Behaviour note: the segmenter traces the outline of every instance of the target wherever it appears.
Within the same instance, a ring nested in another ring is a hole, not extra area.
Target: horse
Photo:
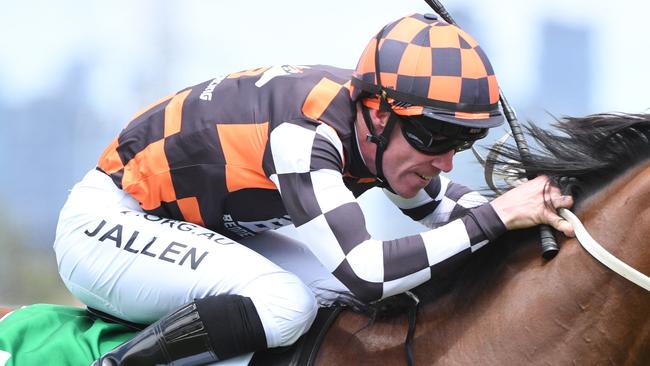
[[[373,304],[354,304],[355,310],[343,310],[326,333],[314,362],[316,366],[341,365],[405,365],[410,358],[415,365],[554,365],[579,364],[650,365],[650,294],[602,265],[589,255],[574,238],[558,237],[561,250],[552,261],[540,257],[538,232],[535,228],[509,232],[460,263],[455,263],[406,295],[389,298]],[[575,202],[574,210],[592,235],[611,253],[645,274],[650,273],[650,209],[650,114],[597,114],[580,118],[565,118],[556,122],[557,132],[542,129],[531,123],[527,130],[538,147],[532,150],[530,159],[512,163],[520,157],[513,146],[500,148],[491,164],[514,164],[514,178],[524,178],[524,172],[546,175],[565,192],[571,192]]]

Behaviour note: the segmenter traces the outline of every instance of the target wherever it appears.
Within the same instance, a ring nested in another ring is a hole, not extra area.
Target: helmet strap
[[[386,28],[385,25],[376,36],[376,45],[374,58],[375,64],[375,77],[377,85],[379,89],[377,93],[380,101],[379,110],[389,112],[389,117],[381,134],[376,134],[374,126],[367,107],[362,104],[362,114],[369,131],[366,140],[377,145],[375,159],[376,177],[379,183],[376,186],[392,190],[388,182],[383,173],[383,154],[387,147],[389,142],[390,135],[396,123],[397,117],[387,99],[386,92],[383,87],[381,81],[380,65],[379,60],[379,44]]]
[[[389,142],[390,135],[396,123],[397,116],[391,111],[385,126],[380,135],[376,133],[368,108],[362,104],[362,113],[364,121],[369,131],[365,140],[376,144],[375,166],[376,170],[376,177],[379,183],[377,184],[379,187],[391,189],[390,188],[389,184],[383,173],[383,154],[387,147]]]

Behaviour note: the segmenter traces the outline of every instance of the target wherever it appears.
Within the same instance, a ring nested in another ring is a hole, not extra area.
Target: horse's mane
[[[525,178],[526,173],[534,175],[546,175],[565,192],[571,192],[577,203],[633,166],[650,157],[650,114],[634,114],[610,113],[592,115],[580,118],[570,117],[555,120],[554,130],[543,129],[531,121],[525,128],[530,146],[530,159],[523,162],[514,144],[500,147],[487,163],[502,167],[507,166],[513,178]],[[488,290],[487,284],[496,282],[501,269],[524,247],[520,242],[533,236],[530,231],[534,229],[510,232],[493,244],[487,246],[471,256],[461,268],[446,270],[413,290],[423,303],[432,302],[444,295],[450,295],[458,308],[471,305],[478,294]],[[407,296],[395,296],[367,306],[356,303],[354,309],[368,313],[373,317],[381,317],[403,312],[413,304]],[[518,239],[512,240],[515,235]]]
[[[548,175],[553,182],[565,190],[569,190],[577,201],[586,197],[627,170],[650,157],[650,114],[635,114],[610,113],[590,115],[585,117],[566,117],[562,119],[556,119],[552,125],[553,129],[543,129],[531,121],[525,128],[530,143],[532,137],[531,159],[523,162],[515,145],[511,144],[496,149],[494,156],[486,164],[493,164],[498,167],[509,166],[513,168],[508,172],[516,178],[524,178],[527,173],[534,176],[541,175]]]

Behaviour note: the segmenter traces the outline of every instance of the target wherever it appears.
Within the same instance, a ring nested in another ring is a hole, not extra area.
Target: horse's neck
[[[650,246],[645,245],[650,231],[650,161],[629,171],[586,201],[581,208],[582,218],[587,228],[597,241],[613,254],[632,266],[645,273],[650,275]]]
[[[620,361],[614,363],[650,364],[650,293],[607,268],[592,257],[572,239],[569,244],[572,249],[562,268],[565,273],[564,277],[579,273],[576,279],[567,280],[573,285],[572,300],[577,304],[581,304],[580,311],[574,315],[585,320],[575,323],[581,327],[571,332],[584,338],[585,342],[592,342],[591,349],[597,350],[596,354],[618,355]],[[650,163],[646,162],[630,170],[593,196],[580,209],[580,216],[590,234],[607,250],[615,256],[645,274],[650,275],[650,192]]]
[[[546,262],[541,259],[535,246],[520,251],[487,280],[477,279],[486,290],[463,300],[463,289],[459,288],[424,309],[418,323],[418,342],[429,350],[431,359],[438,364],[565,364],[575,361],[592,364],[612,361],[617,364],[650,364],[650,352],[646,349],[650,343],[650,294],[606,268],[585,252],[574,238],[562,242],[560,254],[552,261]],[[590,199],[579,212],[587,229],[605,247],[626,262],[645,273],[650,275],[650,245],[645,244],[650,236],[650,167],[646,165],[638,168],[622,177]],[[468,306],[458,306],[460,301],[466,301]]]

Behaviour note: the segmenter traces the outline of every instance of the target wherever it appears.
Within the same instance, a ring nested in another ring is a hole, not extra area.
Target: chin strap
[[[379,183],[378,186],[384,188],[391,188],[383,173],[383,154],[387,147],[389,142],[390,135],[397,121],[397,117],[388,106],[388,110],[390,111],[390,115],[381,134],[376,134],[368,108],[362,104],[361,107],[364,121],[369,131],[365,140],[371,142],[377,145],[375,160],[376,176]]]
[[[380,101],[379,110],[391,113],[381,134],[376,134],[372,120],[369,113],[368,108],[361,103],[362,113],[364,120],[369,131],[366,140],[377,145],[375,161],[376,171],[376,175],[378,182],[377,186],[384,188],[391,189],[383,173],[383,154],[388,145],[391,132],[395,125],[398,118],[393,111],[391,106],[387,100],[387,92],[382,86],[380,69],[379,54],[379,44],[386,28],[386,25],[376,36],[376,46],[374,58],[375,68],[375,77],[377,90],[371,93],[378,95]]]

